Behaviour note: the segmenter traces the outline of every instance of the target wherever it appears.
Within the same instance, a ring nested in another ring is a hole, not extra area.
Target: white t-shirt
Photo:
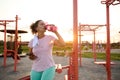
[[[38,42],[35,47],[32,47],[33,39],[29,42],[28,47],[33,48],[32,51],[35,56],[38,56],[36,57],[38,58],[33,61],[32,70],[39,71],[37,72],[43,71],[53,66],[55,66],[55,62],[54,62],[52,54],[52,50],[54,42],[54,41],[56,38],[50,35],[46,35],[42,38],[37,40],[39,41]]]

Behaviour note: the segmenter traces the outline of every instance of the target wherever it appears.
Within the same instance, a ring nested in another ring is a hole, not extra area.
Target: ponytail
[[[37,20],[36,22],[31,24],[30,27],[32,34],[36,34],[37,32],[36,28],[38,27],[38,23],[43,20]]]

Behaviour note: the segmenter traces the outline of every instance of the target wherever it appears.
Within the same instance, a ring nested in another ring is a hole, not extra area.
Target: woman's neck
[[[40,39],[44,37],[46,35],[44,34],[38,34],[38,38]]]

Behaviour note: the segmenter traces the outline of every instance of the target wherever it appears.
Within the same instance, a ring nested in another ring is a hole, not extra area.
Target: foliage
[[[22,47],[21,45],[23,52],[24,53],[28,53],[29,51],[29,50],[28,46],[24,45]]]
[[[117,49],[115,48],[120,49],[120,42],[116,42],[118,43],[111,43],[111,48],[113,49]]]
[[[3,46],[0,46],[0,53],[3,53],[3,48],[4,50]]]
[[[0,53],[3,53],[3,48],[4,50],[3,44],[4,46],[3,41],[0,41]]]

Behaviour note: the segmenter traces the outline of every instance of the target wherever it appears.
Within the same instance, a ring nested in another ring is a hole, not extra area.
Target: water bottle
[[[46,27],[46,30],[51,31],[53,32],[57,30],[57,27],[55,25],[51,24],[48,24],[44,27]]]

